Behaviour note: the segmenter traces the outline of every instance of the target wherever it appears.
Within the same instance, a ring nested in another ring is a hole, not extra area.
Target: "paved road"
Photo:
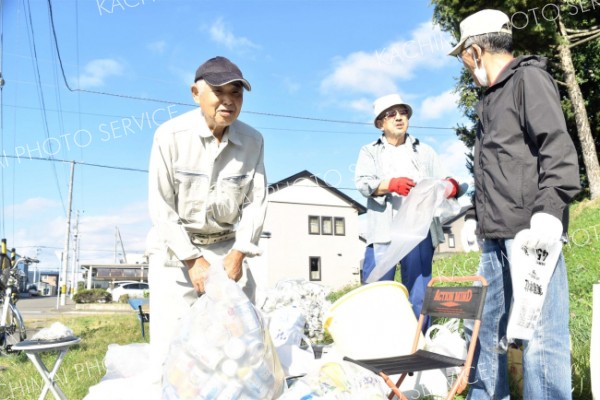
[[[28,320],[54,318],[63,314],[69,314],[78,313],[75,310],[75,303],[67,297],[65,306],[60,306],[60,302],[57,307],[57,296],[39,296],[37,297],[24,297],[20,298],[16,305],[23,316],[26,323]]]

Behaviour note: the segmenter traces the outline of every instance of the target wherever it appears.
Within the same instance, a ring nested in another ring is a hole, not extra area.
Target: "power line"
[[[352,135],[366,135],[373,136],[374,132],[372,131],[356,132],[329,130],[322,130],[300,129],[291,128],[271,127],[265,127],[255,126],[256,129],[261,130],[273,130],[297,132],[320,133],[345,134]],[[83,112],[64,110],[59,110],[47,108],[46,111],[55,112],[60,112],[64,114],[75,114],[104,117],[111,117],[123,119],[130,119],[137,116],[133,115],[126,116],[122,115],[99,113]],[[40,109],[37,107],[9,104],[5,104],[5,107],[17,109],[36,110]],[[453,129],[451,128],[439,128],[415,126],[411,125],[409,129],[415,128],[428,129]],[[152,122],[166,122],[166,119],[159,119]],[[436,135],[436,133],[430,133],[430,135]],[[441,135],[445,135],[447,133],[440,133]],[[247,111],[242,110],[242,114]]]
[[[40,103],[42,110],[42,117],[44,129],[47,138],[50,139],[49,129],[46,111],[45,100],[42,88],[41,79],[37,54],[37,50],[35,42],[34,25],[33,25],[31,9],[29,0],[23,0],[24,13],[27,14],[26,23],[29,22],[29,29],[27,30],[28,36],[31,34],[30,39],[30,51],[32,51],[34,66],[36,81],[38,88],[38,94]],[[60,199],[66,214],[65,205],[60,186],[55,164],[52,165],[55,181]],[[49,146],[52,152],[52,143],[49,143]]]
[[[52,162],[71,163],[101,168],[120,170],[127,171],[148,173],[148,170],[135,168],[114,166],[92,163],[79,161],[59,159],[55,158],[56,157],[51,158],[35,157],[30,156],[26,159],[34,160]],[[21,159],[24,157],[12,155],[7,155],[5,154],[1,156],[5,158],[17,159]]]
[[[47,0],[49,9],[51,27],[57,53],[59,64],[65,85],[68,90],[72,92],[82,92],[127,99],[171,104],[192,107],[198,107],[193,103],[188,103],[151,98],[142,97],[108,92],[77,88],[71,88],[67,80],[63,65],[62,58],[60,54],[54,20],[51,0]],[[372,123],[366,122],[346,121],[303,116],[253,111],[244,111],[245,113],[272,117],[295,119],[319,122],[337,123],[355,125],[361,125],[370,126]],[[413,126],[413,128],[422,129],[449,130],[455,130],[455,128],[441,127]]]

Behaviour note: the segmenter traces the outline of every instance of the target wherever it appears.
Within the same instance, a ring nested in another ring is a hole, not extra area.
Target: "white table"
[[[82,340],[78,337],[69,336],[64,338],[51,340],[26,340],[12,346],[12,350],[17,351],[23,351],[34,365],[40,374],[45,384],[39,397],[38,400],[44,400],[48,390],[54,395],[55,400],[68,400],[54,379],[64,357],[71,346],[77,344]],[[59,351],[58,356],[51,370],[45,366],[41,358],[41,353]]]

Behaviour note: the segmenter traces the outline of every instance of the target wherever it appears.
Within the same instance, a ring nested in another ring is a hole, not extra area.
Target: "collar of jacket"
[[[206,123],[206,121],[202,113],[200,107],[196,111],[194,118],[196,120],[194,124],[195,128],[193,128],[201,138],[209,138],[213,135]],[[227,127],[224,133],[223,138],[227,137],[227,141],[240,146],[241,142],[237,128],[239,125],[237,120]]]
[[[414,152],[417,152],[417,147],[420,143],[419,139],[415,138],[414,138],[408,133],[406,133],[405,142],[406,144],[407,142],[411,144]],[[383,145],[383,139],[385,135],[383,133],[378,139],[377,141],[373,142],[373,146],[382,145]]]
[[[491,90],[495,87],[502,84],[511,77],[512,77],[517,70],[521,68],[530,66],[539,68],[545,71],[547,70],[548,61],[546,57],[534,55],[525,55],[514,58],[502,71],[492,86],[486,88],[484,92],[487,92]]]

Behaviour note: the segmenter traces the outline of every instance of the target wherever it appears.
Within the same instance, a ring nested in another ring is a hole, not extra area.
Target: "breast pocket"
[[[215,193],[216,200],[213,209],[213,213],[217,221],[224,223],[234,224],[241,215],[241,211],[247,199],[247,195],[251,181],[250,175],[246,174],[237,174],[221,177],[217,182]]]
[[[177,184],[178,192],[177,196],[178,212],[181,219],[188,221],[192,221],[199,217],[202,212],[203,208],[208,196],[209,182],[209,176],[203,172],[183,169],[175,169],[175,179]]]

